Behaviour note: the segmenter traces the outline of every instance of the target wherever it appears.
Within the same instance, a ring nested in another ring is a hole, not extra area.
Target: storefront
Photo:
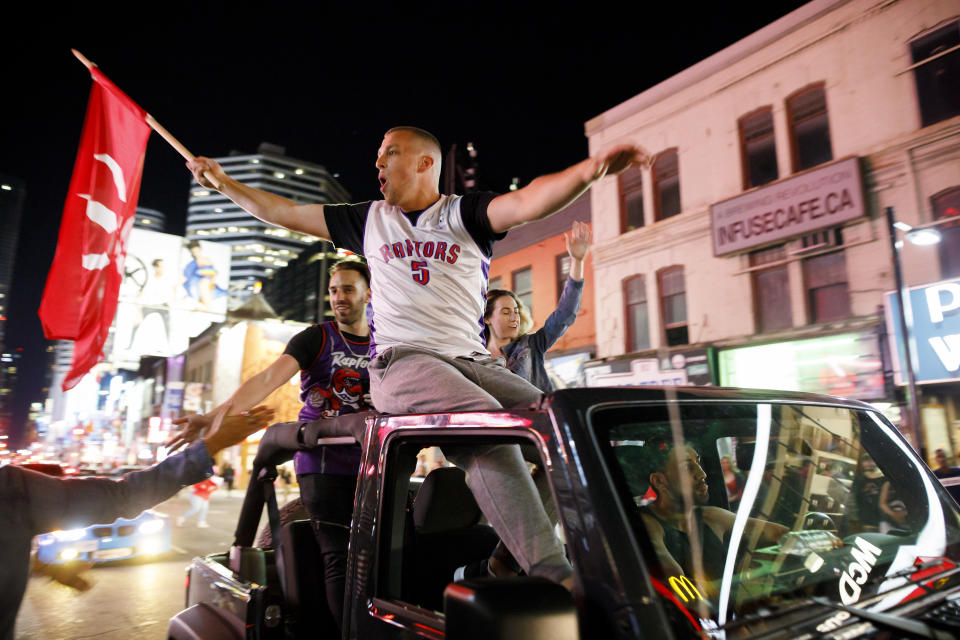
[[[711,369],[712,349],[700,347],[695,348],[672,349],[660,351],[637,352],[621,356],[588,362],[583,366],[587,386],[667,385],[682,386],[709,386],[715,384],[715,378]]]
[[[720,383],[725,386],[811,392],[869,401],[888,401],[885,387],[879,333],[874,329],[819,337],[725,349],[718,352],[718,369]]]
[[[909,288],[905,300],[905,314],[909,328],[908,334],[918,398],[925,452],[929,463],[933,462],[934,451],[939,448],[946,449],[949,458],[956,456],[960,447],[960,278]],[[902,387],[906,385],[906,374],[904,366],[904,333],[899,321],[899,306],[896,294],[892,292],[885,295],[885,310],[893,364],[895,384]]]

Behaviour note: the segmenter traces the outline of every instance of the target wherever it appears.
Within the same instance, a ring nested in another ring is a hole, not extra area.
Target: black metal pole
[[[924,448],[924,443],[917,398],[915,373],[913,365],[913,359],[911,351],[912,325],[908,325],[905,307],[907,298],[903,277],[899,250],[896,245],[896,229],[894,225],[894,207],[886,207],[885,212],[890,242],[894,272],[897,297],[899,322],[903,333],[904,352],[903,365],[906,375],[907,383],[905,392],[909,424],[914,446],[918,452],[922,452]]]

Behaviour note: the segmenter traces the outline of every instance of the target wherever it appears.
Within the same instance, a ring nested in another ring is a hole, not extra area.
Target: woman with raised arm
[[[487,347],[493,357],[503,357],[509,369],[545,392],[552,391],[553,387],[545,368],[545,354],[575,321],[579,310],[583,287],[583,261],[588,252],[591,239],[590,227],[585,223],[575,222],[570,232],[564,234],[567,251],[571,259],[569,274],[556,309],[550,315],[542,328],[529,334],[532,322],[523,304],[512,291],[501,289],[492,290],[487,294],[484,318]]]

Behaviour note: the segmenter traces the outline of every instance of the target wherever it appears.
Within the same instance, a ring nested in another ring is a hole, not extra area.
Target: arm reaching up
[[[498,196],[490,202],[487,212],[492,230],[497,234],[525,223],[546,217],[566,207],[595,182],[606,175],[615,175],[635,164],[641,163],[644,157],[643,151],[637,145],[623,144],[607,148],[596,155],[560,172],[536,178],[524,188]]]

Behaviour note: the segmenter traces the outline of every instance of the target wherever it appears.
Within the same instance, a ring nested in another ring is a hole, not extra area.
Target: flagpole
[[[188,161],[194,160],[195,156],[176,138],[151,115],[148,112],[145,117],[146,123],[155,131],[183,157]],[[70,49],[76,58],[90,70],[98,66],[87,58],[76,49]],[[204,177],[208,179],[215,189],[220,190],[222,186],[210,171],[204,171]]]

